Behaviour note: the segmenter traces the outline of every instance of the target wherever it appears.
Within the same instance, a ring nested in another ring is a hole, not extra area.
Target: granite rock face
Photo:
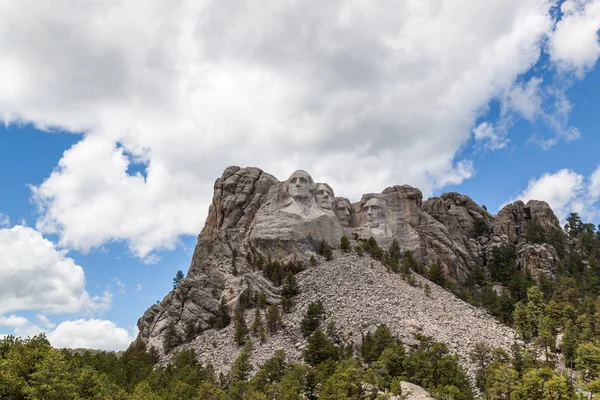
[[[546,202],[533,200],[525,204],[520,201],[509,204],[493,216],[467,196],[452,192],[423,201],[420,190],[407,185],[388,187],[380,193],[364,194],[360,201],[352,204],[348,199],[336,196],[332,187],[325,183],[315,183],[307,171],[297,170],[284,182],[257,168],[228,167],[215,182],[213,198],[205,225],[200,234],[186,279],[160,302],[150,307],[138,321],[139,339],[161,350],[163,333],[172,322],[182,338],[191,327],[196,333],[209,330],[223,298],[232,309],[242,292],[250,288],[254,292],[265,292],[269,305],[280,302],[280,289],[256,270],[256,260],[299,261],[307,263],[321,242],[335,249],[343,236],[365,239],[372,237],[385,249],[396,239],[402,251],[410,250],[422,264],[429,265],[440,259],[448,280],[461,283],[474,265],[485,267],[494,247],[506,245],[516,246],[518,267],[536,277],[544,275],[552,279],[558,260],[557,250],[547,243],[529,243],[532,232],[542,238],[563,234],[559,222]]]
[[[536,280],[538,280],[539,276],[543,275],[548,279],[553,279],[555,275],[559,259],[558,252],[550,245],[545,243],[543,244],[525,244],[517,248],[517,264],[520,270],[529,274]]]

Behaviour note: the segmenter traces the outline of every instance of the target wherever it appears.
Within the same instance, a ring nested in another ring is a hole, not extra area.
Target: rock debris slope
[[[427,265],[440,261],[447,279],[456,283],[461,283],[475,265],[487,269],[493,248],[504,245],[516,246],[518,267],[536,277],[542,274],[552,279],[564,236],[558,220],[544,201],[515,202],[506,206],[495,217],[467,196],[451,192],[423,201],[421,191],[408,185],[388,187],[380,193],[364,194],[360,201],[352,204],[346,198],[337,196],[329,184],[316,182],[307,172],[298,169],[284,182],[257,168],[228,167],[215,182],[212,202],[205,225],[200,233],[187,277],[159,303],[151,306],[138,321],[139,339],[161,351],[163,339],[168,325],[174,325],[179,336],[189,338],[190,327],[197,336],[196,343],[215,343],[216,347],[203,351],[203,357],[210,357],[219,365],[230,362],[233,358],[225,344],[232,336],[231,327],[218,332],[212,329],[221,302],[225,301],[232,312],[241,293],[248,288],[265,293],[268,304],[277,304],[281,299],[279,287],[265,277],[256,267],[267,260],[308,262],[321,242],[338,249],[341,236],[366,239],[373,237],[385,250],[396,239],[402,253],[409,249],[422,264]],[[478,337],[489,335],[489,341],[502,345],[504,334],[511,341],[512,334],[479,311],[463,303],[441,289],[435,288],[431,299],[422,296],[422,290],[410,287],[397,276],[383,272],[370,259],[344,255],[333,261],[306,270],[298,276],[302,289],[295,312],[285,317],[289,334],[270,340],[264,347],[293,349],[298,339],[292,334],[308,301],[327,295],[322,301],[355,342],[366,325],[383,321],[403,336],[419,330],[449,344],[454,349],[465,350]],[[538,237],[535,243],[530,243],[528,237]]]
[[[273,355],[277,349],[283,349],[291,359],[300,360],[306,343],[300,331],[300,323],[310,301],[321,300],[324,305],[327,318],[323,323],[323,329],[331,321],[335,321],[344,345],[361,344],[361,336],[369,330],[373,331],[381,323],[385,324],[408,345],[415,344],[415,333],[427,335],[447,344],[450,350],[466,356],[476,342],[482,342],[490,346],[508,349],[514,338],[514,331],[499,323],[485,312],[464,302],[442,288],[415,274],[417,286],[411,286],[398,275],[388,272],[381,263],[365,256],[335,252],[332,261],[321,260],[315,267],[310,267],[296,275],[300,291],[291,313],[283,315],[283,329],[273,336],[268,335],[265,344],[260,344],[258,339],[254,337],[253,362],[256,367]],[[209,329],[188,345],[195,348],[202,362],[213,364],[218,370],[227,371],[241,350],[233,339],[233,325],[221,330]],[[245,316],[249,327],[254,319],[254,310],[247,310]],[[427,296],[422,287],[427,282],[431,287],[431,294]],[[463,357],[465,365],[470,366],[469,361]]]

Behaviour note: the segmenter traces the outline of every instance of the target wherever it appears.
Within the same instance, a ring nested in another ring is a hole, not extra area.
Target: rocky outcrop
[[[559,221],[548,204],[544,201],[530,200],[525,204],[521,201],[516,201],[502,208],[495,219],[493,231],[494,235],[501,237],[508,243],[516,244],[525,241],[528,235],[532,233],[532,230],[537,230],[542,234],[549,236],[553,234],[557,230],[562,232],[561,226]]]
[[[254,292],[265,292],[268,304],[280,302],[280,290],[256,268],[268,260],[307,264],[321,242],[336,249],[342,236],[363,239],[374,238],[385,249],[396,239],[402,251],[410,250],[421,263],[428,265],[440,260],[448,280],[460,283],[475,264],[485,267],[493,247],[504,245],[516,246],[518,253],[518,265],[535,277],[541,274],[551,277],[555,270],[558,257],[552,245],[539,240],[563,231],[547,203],[541,201],[515,202],[505,207],[494,217],[467,196],[452,192],[423,201],[421,191],[408,185],[388,187],[380,193],[364,194],[360,201],[353,204],[345,198],[336,196],[332,187],[325,183],[316,183],[306,171],[298,170],[283,182],[257,168],[228,167],[215,182],[213,198],[205,225],[200,234],[186,279],[161,302],[150,307],[138,321],[139,339],[160,350],[164,330],[173,323],[181,336],[190,336],[190,328],[195,333],[210,331],[222,299],[232,308],[242,292],[250,288]],[[419,313],[408,312],[411,321],[420,321]],[[529,241],[533,231],[538,236],[537,245]],[[363,324],[363,319],[355,317],[351,324]],[[343,295],[355,296],[349,291]]]
[[[554,247],[545,243],[543,244],[525,244],[519,247],[517,251],[517,265],[520,270],[530,275],[536,280],[538,280],[540,275],[544,275],[548,279],[554,279],[559,260],[558,254]]]

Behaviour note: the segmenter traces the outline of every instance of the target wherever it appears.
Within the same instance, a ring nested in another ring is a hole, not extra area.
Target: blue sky
[[[186,271],[210,203],[214,181],[228,165],[257,166],[283,180],[298,167],[309,171],[317,181],[330,182],[337,194],[357,201],[363,193],[380,191],[390,185],[407,183],[420,188],[426,197],[452,190],[467,194],[494,213],[506,202],[535,198],[548,201],[561,220],[570,211],[580,212],[584,220],[600,224],[600,127],[600,0],[525,0],[480,2],[472,0],[362,3],[347,1],[313,4],[309,1],[260,3],[260,12],[246,12],[240,2],[149,1],[144,9],[135,9],[117,1],[80,4],[29,0],[0,6],[0,204],[0,334],[30,335],[45,331],[55,346],[124,349],[136,334],[135,324],[146,308],[169,293],[176,270]]]

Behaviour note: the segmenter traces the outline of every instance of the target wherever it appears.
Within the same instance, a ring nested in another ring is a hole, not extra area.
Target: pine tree
[[[170,322],[167,326],[167,328],[163,337],[163,350],[166,355],[180,343],[179,337],[174,323]]]
[[[266,308],[267,303],[266,300],[266,293],[265,295],[264,291],[261,291],[259,296],[257,306],[262,309]]]
[[[250,376],[252,370],[251,357],[252,349],[252,345],[250,340],[245,346],[239,355],[234,362],[230,372],[231,378],[232,383],[237,382],[243,381],[247,381]]]
[[[173,279],[173,289],[177,289],[179,286],[180,282],[184,279],[184,275],[182,271],[183,270],[178,270],[175,277]]]
[[[431,286],[427,283],[425,283],[424,286],[424,292],[427,297],[430,297],[431,295]]]
[[[265,342],[266,340],[266,332],[264,326],[261,324],[259,327],[259,339],[261,344]]]
[[[279,307],[275,304],[273,304],[268,308],[266,317],[267,323],[267,329],[271,335],[275,334],[280,329],[281,319],[279,311]]]
[[[299,289],[294,275],[290,269],[287,274],[283,285],[281,295],[291,299],[299,293]]]
[[[193,320],[189,320],[186,325],[185,328],[185,341],[187,342],[191,342],[194,338],[197,332],[196,331],[196,326]]]
[[[324,251],[323,250],[323,255],[327,261],[333,260],[332,259],[333,257],[333,253],[331,249],[332,248],[326,247]]]
[[[248,332],[248,328],[245,320],[243,308],[241,307],[236,310],[234,318],[234,340],[238,345],[242,345],[246,343]]]
[[[280,304],[281,304],[282,310],[285,313],[290,313],[293,303],[293,301],[289,298],[285,296],[282,296]]]
[[[433,282],[441,286],[445,285],[446,281],[442,264],[440,259],[438,257],[438,259],[434,264],[429,267],[428,274],[428,278]]]
[[[261,328],[264,332],[264,328],[261,314],[259,308],[255,308],[255,316],[254,321],[252,325],[252,332],[253,336],[257,337],[259,335]]]
[[[340,250],[344,252],[345,253],[349,252],[351,249],[351,247],[349,239],[345,235],[341,237],[340,244]]]
[[[221,298],[221,300],[214,323],[214,328],[221,329],[229,325],[230,321],[230,317],[229,312],[225,298]]]
[[[309,365],[315,366],[329,359],[336,360],[338,355],[336,347],[328,339],[324,333],[320,330],[316,330],[308,339],[308,345],[304,353],[304,359]]]
[[[301,322],[301,330],[304,337],[307,337],[312,334],[315,330],[319,328],[324,312],[324,308],[322,302],[319,300],[309,303],[306,314],[305,315]]]

